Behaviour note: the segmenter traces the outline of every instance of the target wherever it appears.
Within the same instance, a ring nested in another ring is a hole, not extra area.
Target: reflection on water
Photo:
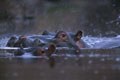
[[[52,68],[56,67],[55,66],[55,62],[56,64],[55,59],[54,57],[49,57],[49,61],[48,59],[49,63],[49,66]]]
[[[53,56],[49,58],[45,57],[26,57],[28,58],[22,57],[1,57],[0,60],[0,80],[119,80],[120,78],[120,56],[106,55],[98,55],[96,52],[97,56],[93,54],[87,55],[81,53],[79,57],[74,55],[65,55]]]

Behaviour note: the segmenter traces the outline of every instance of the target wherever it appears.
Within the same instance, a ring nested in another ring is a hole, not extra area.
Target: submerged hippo
[[[36,39],[32,40],[28,37],[24,35],[20,36],[17,40],[17,37],[13,36],[9,39],[6,46],[11,47],[19,47],[19,49],[14,52],[15,56],[20,56],[24,54],[25,52],[29,52],[33,55],[35,56],[39,56],[44,55],[44,54],[49,55],[53,53],[55,51],[56,47],[54,44],[44,43],[41,42],[39,38],[34,38]],[[31,48],[27,50],[28,51],[24,50],[24,48]],[[44,49],[48,47],[48,50]]]
[[[33,43],[34,42],[27,37],[28,36],[23,35],[18,38],[14,36],[11,37],[8,41],[6,45],[8,47],[24,47],[22,48],[28,47],[32,47]]]
[[[77,47],[70,36],[64,31],[59,31],[55,36],[53,39],[55,44],[56,44],[57,47],[69,47],[69,48],[73,47]]]
[[[64,31],[60,31],[56,34],[54,38],[55,40],[56,46],[61,47],[67,47],[72,48],[70,47],[76,48],[80,48],[78,49],[85,48],[89,48],[90,46],[86,44],[88,43],[86,43],[82,40],[83,32],[79,30],[76,34],[69,34]]]
[[[32,47],[32,41],[31,40],[26,37],[28,36],[23,35],[21,36],[20,36],[18,40],[15,42],[14,47],[24,47],[22,48],[28,47]]]
[[[24,53],[24,49],[22,48],[26,48],[31,47],[30,51],[28,52],[30,52],[35,56],[42,55],[46,53],[46,49],[44,48],[48,47],[48,53],[51,52],[51,53],[54,52],[55,49],[53,48],[59,47],[63,47],[74,48],[75,50],[79,50],[76,52],[79,52],[80,48],[85,48],[87,47],[85,43],[81,40],[82,35],[82,31],[78,31],[74,36],[73,39],[67,32],[63,31],[59,31],[54,37],[55,38],[52,38],[45,43],[43,43],[42,44],[41,39],[44,40],[46,40],[44,39],[48,37],[43,36],[45,35],[41,36],[34,36],[28,37],[24,35],[20,36],[16,41],[16,38],[13,42],[10,40],[7,42],[10,43],[12,42],[14,44],[11,46],[16,47],[20,47],[19,52],[19,56],[21,51],[21,55],[22,54]],[[53,44],[55,45],[51,45],[51,43]],[[29,39],[31,38],[34,40]],[[17,53],[16,54],[17,56]]]
[[[36,56],[40,56],[45,55],[49,57],[54,53],[55,53],[56,49],[56,48],[55,44],[49,44],[48,47],[48,49],[45,49],[45,47],[38,47],[33,49],[32,51],[32,55]]]
[[[52,54],[55,53],[56,49],[56,46],[54,44],[50,44],[48,47],[48,49],[47,49],[44,47],[32,47],[27,50],[24,50],[24,48],[21,48],[16,51],[15,51],[14,55],[16,56],[20,56],[27,52],[31,53],[33,56],[42,56],[47,55],[45,56],[51,57]]]
[[[63,47],[72,48],[76,50],[74,51],[69,52],[72,53],[79,54],[80,52],[80,50],[73,40],[69,34],[64,31],[59,31],[55,36],[53,39],[54,40],[53,43],[56,44],[56,47]],[[64,51],[64,50],[63,49],[63,51]]]

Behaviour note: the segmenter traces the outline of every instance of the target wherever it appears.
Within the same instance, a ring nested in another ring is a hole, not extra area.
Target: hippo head
[[[33,53],[34,56],[41,56],[45,55],[45,49],[44,49],[40,47],[36,49]]]
[[[68,41],[68,34],[67,33],[63,31],[59,31],[56,35],[55,38],[60,41],[63,42]]]

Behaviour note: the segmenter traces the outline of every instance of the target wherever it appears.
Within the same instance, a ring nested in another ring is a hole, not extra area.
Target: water
[[[0,59],[0,80],[120,80],[120,56],[119,52],[111,52],[112,50],[111,48],[111,51],[105,52],[100,53],[102,52],[92,53],[94,52],[88,53],[80,53],[82,54],[75,56],[77,55],[67,53],[63,54],[55,54],[50,58],[43,56],[36,57],[31,55],[30,53],[26,53],[22,56],[15,57],[14,55],[9,55],[11,54],[6,52],[2,53],[1,51],[1,54],[8,54],[5,56],[1,56]],[[97,37],[91,37],[85,36],[87,37],[83,37],[83,40],[91,46],[91,48],[95,48],[98,43],[100,47],[103,46],[105,46],[109,48],[118,46],[116,47],[118,48],[119,46],[119,36],[113,37],[108,37],[110,38],[104,37],[99,38]],[[4,47],[9,38],[10,37],[5,37],[0,40],[0,46],[3,47]],[[108,42],[114,43],[117,42],[118,44],[110,44],[109,46]],[[107,45],[100,44],[100,42],[105,44]],[[47,37],[50,38],[52,37]]]
[[[65,57],[61,56],[63,57],[54,57],[54,62],[49,61],[48,59],[42,58],[0,58],[0,72],[1,70],[0,79],[3,80],[37,80],[41,79],[42,80],[77,80],[118,80],[120,79],[119,74],[120,76],[120,60],[116,58],[108,57],[91,57],[87,56],[81,57],[77,59],[74,57]]]

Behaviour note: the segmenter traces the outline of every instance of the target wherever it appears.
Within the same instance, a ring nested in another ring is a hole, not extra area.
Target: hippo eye
[[[66,37],[66,34],[64,33],[61,34],[62,37]]]

